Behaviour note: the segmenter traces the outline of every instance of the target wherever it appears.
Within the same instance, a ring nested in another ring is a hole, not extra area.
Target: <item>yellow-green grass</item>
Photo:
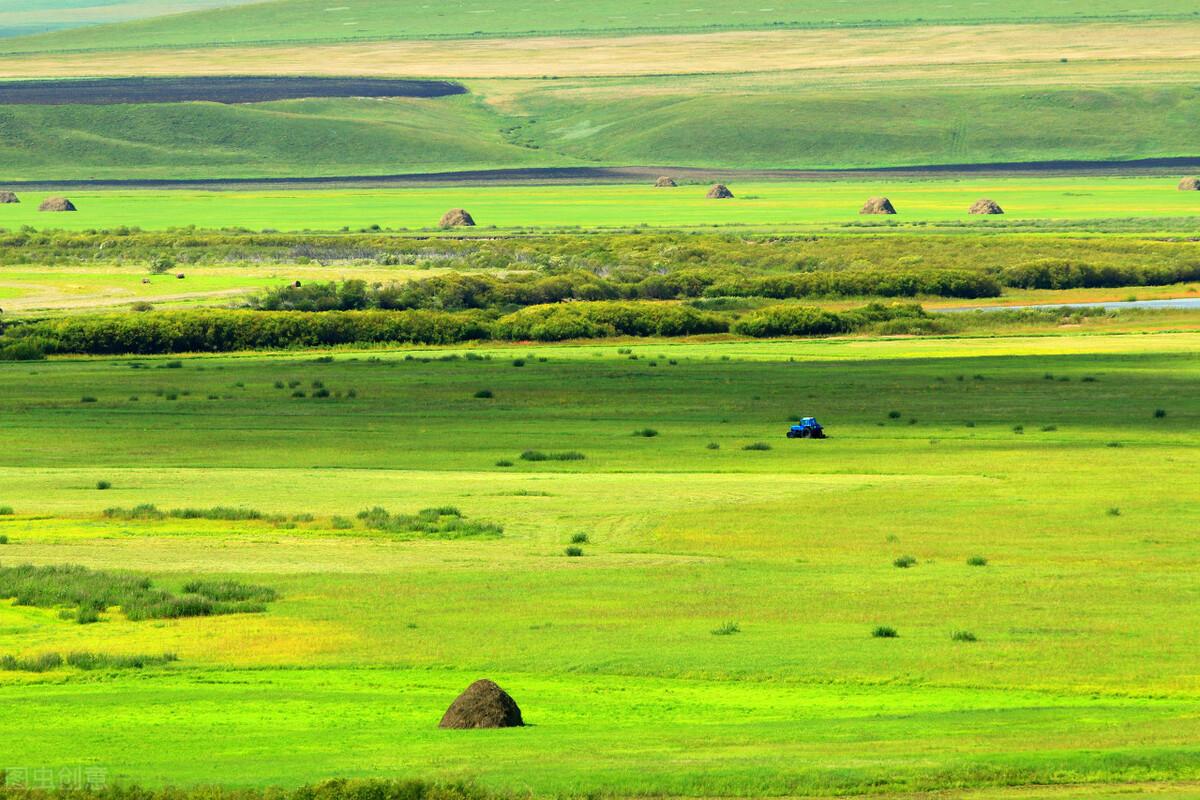
[[[39,316],[47,312],[82,313],[131,309],[136,304],[150,303],[157,309],[241,304],[260,292],[294,282],[364,280],[373,283],[403,282],[429,277],[445,270],[437,268],[411,269],[346,263],[328,266],[313,263],[257,265],[251,263],[231,265],[178,265],[163,275],[150,274],[144,265],[117,264],[89,267],[9,267],[0,269],[0,306],[7,317]],[[981,302],[991,305],[1035,305],[1185,298],[1195,297],[1200,287],[1189,283],[1158,286],[1048,290],[1005,289],[1002,297],[981,301],[934,297],[915,298],[928,309],[971,307]],[[1195,317],[1186,311],[1102,322],[1106,330],[1134,330],[1152,326],[1159,330],[1191,326]],[[833,309],[845,309],[863,305],[864,298],[808,298],[802,302]]]
[[[978,70],[987,69],[987,85],[1004,84],[1021,75],[1064,84],[1094,83],[1097,71],[1113,82],[1159,83],[1196,72],[1198,20],[1169,22],[907,26],[876,29],[867,34],[859,28],[783,29],[711,33],[474,38],[447,45],[444,40],[242,45],[216,48],[145,46],[132,50],[11,53],[0,55],[0,72],[6,77],[92,77],[100,75],[147,75],[298,74],[422,76],[478,79],[696,75],[711,78],[723,74],[747,77],[750,91],[783,78],[800,85],[821,86],[812,75],[835,71],[852,72],[864,84],[874,85],[898,82],[897,72],[939,72],[952,67],[971,67],[977,74],[939,83],[942,88],[951,85],[979,86]],[[769,65],[755,59],[765,50],[771,53]]]
[[[3,564],[71,562],[147,573],[170,589],[197,575],[226,575],[272,586],[283,595],[265,614],[132,624],[115,611],[90,627],[59,620],[54,611],[0,605],[0,653],[178,651],[178,665],[135,675],[1,674],[4,725],[39,716],[38,735],[14,739],[7,754],[13,765],[101,764],[121,778],[152,783],[288,784],[340,774],[466,778],[514,791],[712,796],[884,792],[1069,782],[1196,781],[1199,685],[1194,668],[1196,507],[1186,490],[1197,465],[1196,333],[938,339],[640,343],[478,348],[492,360],[407,361],[465,350],[340,352],[327,364],[302,354],[195,357],[167,370],[168,359],[86,359],[0,365],[5,443],[0,466]],[[331,518],[378,504],[402,512],[445,503],[506,526],[500,540],[404,541],[360,528],[334,531]],[[464,684],[486,674],[514,692],[533,728],[477,735],[436,731],[439,714]],[[291,529],[258,522],[108,520],[101,509],[141,503],[167,508],[225,505],[316,517]],[[817,414],[832,436],[822,443],[783,439],[791,414]],[[584,461],[527,463],[516,456],[525,449],[584,452]],[[342,397],[293,399],[288,381],[321,382]],[[562,555],[575,532],[589,534],[583,559]],[[1058,796],[1046,789],[962,796]],[[896,626],[896,640],[871,638],[875,625]],[[718,637],[710,631],[733,620],[742,632]],[[978,642],[952,642],[952,630],[972,630]],[[891,564],[906,553],[920,562],[907,570]]]
[[[1021,0],[1001,6],[932,6],[913,0],[883,6],[857,6],[834,0],[805,5],[803,9],[790,6],[748,7],[733,0],[713,0],[700,7],[687,0],[667,0],[653,4],[632,0],[603,0],[587,6],[534,4],[528,0],[499,0],[483,8],[460,1],[432,8],[416,0],[377,0],[367,4],[329,5],[323,0],[278,0],[253,5],[23,38],[4,43],[11,52],[144,47],[146,42],[173,47],[202,47],[214,44],[280,42],[330,42],[364,40],[419,40],[423,38],[503,37],[554,34],[604,34],[786,28],[834,28],[841,25],[866,26],[1048,22],[1075,22],[1079,20],[1115,20],[1134,23],[1149,19],[1193,20],[1195,14],[1168,0],[1151,0],[1133,9],[1119,0],[1099,0],[1090,4],[1074,0],[1048,5],[1032,0]]]
[[[80,230],[126,226],[151,230],[192,225],[203,228],[242,227],[254,230],[334,230],[379,225],[387,229],[434,229],[443,213],[450,207],[466,207],[485,234],[490,229],[626,228],[639,225],[668,228],[734,227],[756,230],[800,230],[813,227],[880,226],[935,222],[975,223],[980,226],[1029,221],[1115,220],[1145,218],[1188,218],[1200,216],[1200,193],[1177,191],[1171,177],[1107,178],[969,178],[920,181],[881,176],[875,179],[817,182],[729,183],[736,197],[731,200],[706,200],[707,185],[684,185],[674,189],[656,189],[649,185],[487,185],[390,189],[280,189],[213,191],[177,190],[63,190],[80,209],[74,213],[37,212],[37,202],[51,191],[23,192],[23,203],[0,207],[0,227],[14,229],[24,225],[50,229]],[[858,210],[870,195],[888,195],[900,213],[894,217],[861,217]],[[966,210],[981,196],[995,199],[1007,213],[1001,217],[970,217]]]
[[[238,43],[343,41],[361,39],[398,39],[503,37],[535,34],[665,32],[750,29],[902,25],[1095,20],[1194,19],[1194,13],[1169,0],[1150,0],[1133,9],[1119,0],[1073,1],[1048,5],[1030,0],[1020,0],[999,6],[932,5],[915,0],[893,3],[848,4],[834,0],[806,4],[802,9],[788,4],[751,8],[734,0],[712,0],[702,7],[685,0],[668,0],[652,4],[627,0],[605,0],[587,5],[534,3],[529,0],[498,0],[485,7],[459,2],[444,4],[435,11],[415,0],[391,0],[331,6],[324,0],[278,0],[252,5],[17,39],[6,43],[5,49],[17,52],[142,47],[148,42],[171,46],[205,46]]]
[[[8,267],[0,269],[0,305],[6,314],[34,314],[50,310],[69,312],[126,308],[138,303],[151,303],[156,307],[184,307],[197,304],[220,305],[240,302],[257,292],[296,281],[360,279],[372,282],[402,282],[415,277],[427,277],[442,271],[435,268],[418,270],[349,264],[327,267],[317,264],[258,264],[252,262],[233,265],[176,265],[163,274],[151,274],[145,265],[107,264],[98,266]]]

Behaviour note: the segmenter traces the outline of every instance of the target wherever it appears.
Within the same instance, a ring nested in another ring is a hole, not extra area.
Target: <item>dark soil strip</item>
[[[91,105],[168,103],[202,101],[231,104],[318,97],[415,97],[430,98],[461,94],[467,91],[462,85],[445,81],[350,78],[293,77],[234,77],[134,78],[0,81],[0,105]]]
[[[412,187],[438,185],[485,185],[624,184],[654,181],[659,176],[671,176],[681,183],[697,183],[752,181],[805,181],[936,178],[979,175],[1071,176],[1076,175],[1175,175],[1178,170],[1200,170],[1200,156],[1122,161],[1061,161],[895,167],[833,170],[749,170],[670,167],[587,167],[532,168],[382,175],[267,178],[162,179],[30,181],[7,181],[3,187],[29,189],[59,187],[190,189],[237,189],[280,186],[292,188],[354,187]]]

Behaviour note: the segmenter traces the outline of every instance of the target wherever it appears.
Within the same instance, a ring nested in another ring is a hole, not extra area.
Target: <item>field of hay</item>
[[[637,32],[664,33],[749,29],[838,27],[843,25],[872,27],[906,25],[1092,21],[1194,20],[1194,11],[1169,0],[1147,0],[1133,8],[1121,0],[1067,0],[1049,5],[1033,0],[1019,0],[1003,4],[932,4],[914,0],[852,4],[837,0],[753,7],[731,0],[707,0],[701,6],[690,0],[666,0],[651,4],[634,0],[603,0],[585,5],[562,3],[540,4],[525,0],[498,0],[473,5],[459,0],[438,6],[435,12],[417,0],[391,0],[330,6],[326,0],[288,0],[215,10],[183,17],[144,20],[106,28],[45,35],[7,43],[6,49],[20,52],[143,46],[147,41],[173,47],[237,43],[342,41],[360,39],[398,39],[502,37],[536,34],[625,34]]]
[[[1197,333],[918,340],[596,344],[478,349],[484,360],[436,360],[459,350],[342,352],[323,362],[302,354],[183,358],[173,370],[164,359],[88,359],[0,365],[7,446],[0,466],[2,563],[69,563],[139,572],[175,589],[192,577],[231,577],[275,588],[282,597],[263,614],[130,623],[115,609],[91,626],[58,619],[52,610],[0,604],[0,652],[178,653],[171,666],[97,675],[0,673],[4,725],[52,718],[5,751],[10,766],[106,766],[114,779],[177,784],[289,785],[332,775],[473,779],[490,788],[560,794],[788,795],[975,788],[974,798],[1077,796],[982,790],[1010,785],[1155,781],[1156,796],[1186,796],[1197,773],[1195,650],[1187,643],[1196,612],[1190,533],[1199,521],[1184,479],[1195,467]],[[375,505],[401,513],[443,504],[504,526],[502,538],[427,540],[332,523]],[[438,717],[461,687],[486,674],[513,692],[533,728],[465,736],[435,729]],[[105,519],[102,510],[146,503],[165,508],[245,507],[300,522]],[[782,438],[792,414],[817,414],[832,437],[821,443]],[[532,462],[517,457],[526,450],[582,452],[584,460]],[[577,533],[587,534],[581,559],[563,555]],[[898,639],[872,638],[878,625],[894,626]]]
[[[1126,223],[1148,228],[1188,229],[1200,215],[1200,192],[1177,191],[1177,177],[981,177],[902,179],[882,174],[874,180],[728,182],[735,198],[723,200],[705,199],[709,183],[686,183],[674,189],[656,189],[649,181],[642,185],[475,185],[396,188],[173,190],[139,189],[21,190],[22,203],[0,206],[0,228],[31,226],[41,229],[84,230],[125,226],[153,230],[182,227],[336,231],[342,229],[433,230],[447,208],[466,207],[477,223],[476,234],[525,230],[588,230],[650,228],[745,231],[853,230],[865,225],[877,229],[938,225],[1035,229],[1091,223],[1095,230],[1115,229]],[[899,213],[889,217],[859,215],[863,203],[876,194],[889,196]],[[73,213],[39,213],[38,200],[52,194],[67,194],[79,210]],[[971,216],[967,210],[983,196],[997,201],[1006,213],[1001,216]]]

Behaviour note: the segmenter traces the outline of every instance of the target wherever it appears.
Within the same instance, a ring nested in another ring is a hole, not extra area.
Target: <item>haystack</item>
[[[972,215],[1000,215],[1004,214],[1003,209],[993,200],[984,198],[976,201],[970,208],[968,213]]]
[[[0,191],[0,204],[10,204],[21,203],[18,197],[13,191]]]
[[[44,212],[72,212],[76,211],[75,205],[68,199],[64,197],[51,197],[43,201],[39,206],[38,210]]]
[[[708,192],[706,196],[709,199],[730,199],[734,197],[733,193],[723,184],[715,184]]]
[[[467,226],[475,226],[475,222],[471,215],[463,209],[459,208],[454,208],[446,212],[441,219],[439,225],[444,228],[448,227]]]
[[[1200,178],[1194,177],[1186,177],[1179,182],[1178,189],[1181,191],[1200,191]]]
[[[482,679],[474,682],[452,703],[441,720],[439,727],[449,729],[467,729],[519,727],[524,725],[520,709],[512,698],[492,680]]]
[[[896,210],[888,198],[884,197],[874,197],[869,199],[860,211],[860,214],[869,215],[893,215],[897,213]]]
[[[672,178],[668,176],[662,176],[657,179],[655,183],[655,188],[673,188],[677,187],[676,181]]]

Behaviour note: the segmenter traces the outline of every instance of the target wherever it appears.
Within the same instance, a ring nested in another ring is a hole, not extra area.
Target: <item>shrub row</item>
[[[318,313],[205,310],[121,315],[74,316],[9,326],[0,340],[0,347],[14,347],[23,342],[35,342],[42,351],[52,353],[118,354],[156,354],[182,352],[223,352],[260,349],[277,349],[380,342],[395,343],[446,344],[488,337],[486,321],[475,315],[422,311],[398,312],[371,311]]]
[[[732,328],[735,333],[760,338],[787,336],[818,336],[854,332],[870,327],[885,333],[927,332],[922,328],[932,327],[935,320],[917,304],[890,304],[873,303],[861,308],[842,312],[836,312],[810,306],[786,305],[773,306],[753,312],[738,320]]]
[[[306,785],[296,788],[237,788],[217,786],[200,786],[188,789],[174,788],[148,788],[124,783],[101,781],[100,785],[88,783],[86,777],[78,784],[63,785],[53,789],[30,788],[17,782],[20,776],[0,771],[0,800],[491,800],[500,796],[467,784],[439,784],[413,780],[341,779]]]
[[[579,338],[598,338],[612,336],[679,336],[729,331],[729,320],[724,316],[679,305],[648,303],[599,302],[595,303],[567,303],[529,307],[501,318],[492,325],[493,338],[508,340],[558,341]]]
[[[576,300],[580,301],[678,299],[700,297],[767,297],[779,299],[839,296],[912,297],[923,295],[970,298],[999,296],[1001,287],[997,279],[978,270],[946,269],[848,269],[756,275],[740,269],[701,267],[647,274],[644,270],[616,269],[603,278],[590,271],[574,270],[548,276],[532,272],[501,276],[473,273],[450,273],[408,282],[370,285],[361,280],[281,286],[267,291],[252,302],[260,310],[292,310],[314,312],[337,310],[402,309],[448,310],[511,308]]]
[[[1092,263],[1060,259],[1040,259],[1003,269],[1000,273],[1000,279],[1005,286],[1032,289],[1108,288],[1139,285],[1167,285],[1200,279],[1200,261],[1172,264],[1130,265],[1097,265]]]
[[[449,313],[420,311],[298,312],[203,310],[128,315],[78,316],[9,325],[0,336],[0,348],[34,343],[36,354],[154,354],[298,348],[339,344],[399,343],[448,344],[481,339],[555,341],[616,336],[669,337],[728,332],[757,337],[837,334],[872,328],[875,332],[888,334],[933,332],[938,324],[916,304],[871,304],[848,312],[830,312],[808,306],[778,305],[755,311],[735,322],[726,315],[668,303],[578,302],[528,307],[491,321],[476,312]],[[241,509],[183,509],[169,512],[172,517],[247,518]],[[113,515],[138,513],[138,509],[113,509]],[[167,513],[152,509],[140,509],[149,516]]]
[[[39,673],[50,671],[66,666],[88,671],[104,669],[142,669],[148,666],[160,665],[176,661],[178,657],[173,653],[164,653],[160,655],[118,655],[89,652],[70,652],[65,657],[55,651],[34,656],[19,657],[10,655],[0,656],[0,670]]]

